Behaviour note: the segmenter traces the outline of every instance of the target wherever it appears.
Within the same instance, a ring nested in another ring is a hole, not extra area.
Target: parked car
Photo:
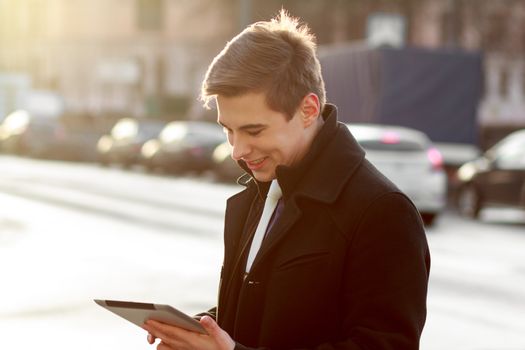
[[[228,141],[225,141],[217,146],[213,152],[212,157],[214,164],[214,169],[215,173],[220,180],[227,181],[233,181],[246,172],[231,158],[231,154],[232,148]]]
[[[510,134],[488,150],[480,157],[461,166],[458,171],[458,177],[460,184],[458,191],[456,204],[460,213],[468,217],[477,218],[484,207],[493,206],[504,206],[525,208],[525,129],[521,129]]]
[[[24,136],[29,126],[31,119],[30,114],[24,110],[16,110],[5,117],[0,126],[0,140],[3,153],[9,153],[20,154],[24,152],[25,147],[24,142]]]
[[[213,165],[212,158],[212,153],[216,146],[225,140],[225,136],[222,130],[217,124],[213,123],[197,121],[174,121],[167,124],[163,129],[157,139],[153,139],[146,142],[141,149],[142,161],[145,166],[151,170],[158,168],[169,172],[192,171],[201,171],[212,169]]]
[[[113,164],[119,164],[128,167],[139,162],[141,149],[144,143],[149,140],[157,137],[166,123],[155,120],[139,120],[131,118],[122,118],[116,122],[109,134],[102,136],[97,143],[97,147],[99,162],[104,165]]]
[[[443,166],[443,160],[441,154],[433,145],[430,140],[424,133],[417,130],[405,127],[368,124],[347,124],[348,128],[366,152],[366,158],[407,195],[414,203],[418,209],[426,225],[432,225],[435,219],[444,208],[446,203],[447,179]]]
[[[19,110],[8,115],[0,127],[0,140],[3,152],[39,158],[84,161],[91,161],[95,159],[95,147],[96,141],[101,134],[90,128],[77,128],[69,126],[60,118],[56,117],[33,117],[27,111]]]
[[[61,141],[60,150],[58,153],[61,159],[76,161],[96,162],[98,160],[97,143],[103,133],[94,124],[88,123],[64,123],[64,136]]]
[[[446,203],[447,183],[447,177],[443,167],[443,160],[440,153],[425,134],[419,131],[404,127],[367,124],[346,124],[356,139],[366,152],[366,158],[370,161],[386,176],[411,198],[419,210],[426,225],[432,225],[435,219],[444,208]],[[231,157],[231,148],[227,142],[220,145],[215,149],[213,157],[217,174],[222,179],[228,179],[232,181],[244,172]]]

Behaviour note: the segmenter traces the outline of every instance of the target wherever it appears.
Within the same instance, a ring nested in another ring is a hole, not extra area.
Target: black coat
[[[295,168],[277,167],[277,178],[283,191],[284,207],[282,214],[264,241],[248,275],[242,277],[256,217],[250,220],[250,209],[261,200],[264,187],[252,179],[246,183],[246,189],[228,200],[225,221],[225,253],[218,304],[215,315],[220,326],[228,332],[237,343],[237,348],[262,347],[273,349],[337,348],[374,350],[387,349],[411,350],[419,348],[419,341],[426,317],[426,300],[430,261],[429,251],[421,219],[413,203],[364,158],[364,152],[344,125],[337,122],[336,108],[327,104],[324,115],[325,123],[304,160]]]

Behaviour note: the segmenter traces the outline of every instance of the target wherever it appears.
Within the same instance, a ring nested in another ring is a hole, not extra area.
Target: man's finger
[[[148,320],[145,325],[151,328],[154,332],[158,338],[162,338],[160,335],[166,336],[177,339],[186,336],[190,331],[184,329],[179,327],[166,324],[156,321],[152,320]]]
[[[234,350],[235,346],[235,343],[231,337],[218,325],[214,319],[208,316],[205,316],[201,318],[200,322],[210,337],[213,338],[214,342],[218,345],[219,349],[223,349]]]
[[[158,346],[157,345],[157,350],[173,350],[174,348],[163,342],[160,342]]]
[[[150,344],[154,344],[153,343],[156,339],[167,340],[169,336],[168,335],[163,333],[158,327],[154,327],[156,325],[148,324],[147,323],[143,325],[143,329],[145,329],[148,333],[148,341]]]
[[[143,328],[149,332],[153,337],[161,340],[164,344],[174,348],[180,347],[182,339],[185,339],[185,332],[189,332],[182,329],[174,326],[163,324],[163,323],[151,320],[149,320],[144,324]]]

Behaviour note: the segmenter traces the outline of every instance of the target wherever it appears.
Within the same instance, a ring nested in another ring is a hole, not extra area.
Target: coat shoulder
[[[336,201],[329,206],[330,214],[343,235],[350,239],[350,235],[358,229],[364,219],[377,216],[377,220],[381,220],[382,215],[386,211],[394,211],[403,214],[408,214],[413,215],[419,219],[418,211],[412,201],[387,178],[372,165],[366,158],[352,176],[343,187]],[[421,225],[421,222],[416,222],[417,227]]]

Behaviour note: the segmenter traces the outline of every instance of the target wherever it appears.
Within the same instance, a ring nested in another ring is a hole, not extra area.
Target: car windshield
[[[510,135],[501,141],[490,150],[486,152],[489,159],[497,160],[499,167],[505,169],[525,169],[525,131],[519,131]]]
[[[142,123],[139,129],[139,133],[142,137],[147,138],[152,138],[157,137],[164,126],[164,124],[160,123]]]
[[[428,139],[418,131],[399,127],[389,127],[378,125],[365,125],[351,124],[348,125],[349,129],[358,142],[365,150],[382,151],[394,151],[405,152],[424,151],[428,146]]]
[[[421,151],[425,149],[423,145],[420,143],[409,140],[399,140],[395,142],[387,142],[379,140],[358,140],[359,144],[366,150],[391,151],[404,151],[408,152],[415,151]]]

